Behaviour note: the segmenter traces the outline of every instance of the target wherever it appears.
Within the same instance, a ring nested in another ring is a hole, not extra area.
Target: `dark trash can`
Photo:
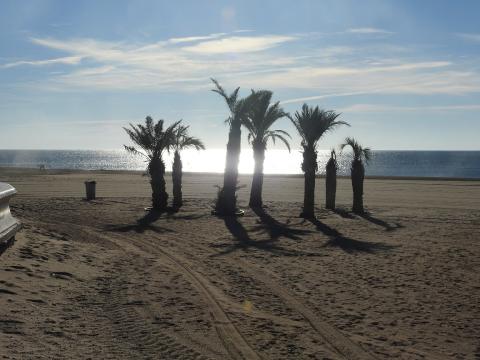
[[[96,181],[85,181],[86,193],[86,200],[95,200],[96,196]]]

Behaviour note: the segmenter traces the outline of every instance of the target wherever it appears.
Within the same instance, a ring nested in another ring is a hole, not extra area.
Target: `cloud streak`
[[[25,65],[36,66],[56,65],[59,64],[71,65],[75,65],[79,64],[82,59],[82,56],[69,56],[67,57],[57,58],[53,59],[39,60],[23,60],[5,64],[0,66],[0,68],[4,68],[6,69]]]
[[[456,35],[465,40],[472,42],[480,43],[480,34],[478,33],[460,33]]]
[[[144,90],[165,90],[184,92],[210,88],[210,77],[218,78],[226,86],[240,86],[248,88],[269,88],[275,91],[282,89],[301,90],[306,96],[282,100],[284,104],[366,94],[449,94],[458,95],[480,92],[480,76],[476,70],[440,59],[423,59],[416,62],[408,51],[409,58],[402,60],[402,53],[396,52],[395,59],[391,59],[391,51],[387,49],[382,54],[382,46],[377,46],[374,51],[361,45],[319,47],[315,45],[316,37],[293,35],[257,35],[249,31],[245,36],[238,33],[227,34],[221,33],[168,39],[145,44],[103,41],[95,39],[72,39],[32,38],[31,42],[36,45],[65,53],[65,57],[56,59],[36,61],[23,61],[6,65],[11,67],[23,65],[39,66],[44,65],[72,64],[77,66],[59,74],[50,74],[48,81],[43,81],[38,86],[52,90],[67,91],[92,90],[121,91]],[[370,28],[358,28],[355,33],[378,33],[385,30]]]
[[[388,35],[393,34],[393,32],[382,29],[369,27],[364,27],[360,28],[353,28],[349,29],[345,32],[355,34],[373,35],[371,34],[378,35]]]
[[[476,104],[449,105],[437,106],[403,106],[371,104],[354,104],[352,105],[338,110],[341,112],[350,113],[368,113],[391,112],[433,112],[456,111],[480,111],[480,105]]]
[[[295,37],[289,36],[279,36],[272,35],[268,36],[256,37],[235,36],[222,39],[203,42],[196,45],[184,48],[183,50],[200,54],[207,54],[238,53],[262,51],[279,45],[289,41],[295,40]]]

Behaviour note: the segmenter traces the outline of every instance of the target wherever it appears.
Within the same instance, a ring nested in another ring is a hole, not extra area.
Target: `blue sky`
[[[326,136],[319,146],[325,150],[336,145],[349,134],[374,149],[451,149],[480,150],[480,40],[480,1],[405,0],[325,1],[82,1],[2,0],[0,4],[0,149],[116,149],[129,142],[121,127],[130,123],[142,122],[147,114],[170,122],[181,118],[191,125],[191,133],[203,139],[209,148],[224,148],[228,131],[222,121],[227,117],[226,107],[219,96],[211,92],[210,77],[216,77],[228,91],[239,85],[244,96],[252,89],[270,89],[288,112],[294,112],[305,102],[342,113],[341,118],[353,125]],[[292,146],[297,149],[300,141],[285,118],[277,125],[293,134]]]

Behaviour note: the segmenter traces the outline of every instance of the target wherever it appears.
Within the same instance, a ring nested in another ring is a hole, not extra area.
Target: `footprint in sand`
[[[73,274],[72,274],[68,272],[51,272],[50,274],[52,277],[64,280],[70,280],[74,277]]]
[[[25,334],[21,328],[22,327],[24,323],[23,321],[6,319],[0,319],[0,332],[2,332],[5,334],[10,334],[25,335]]]

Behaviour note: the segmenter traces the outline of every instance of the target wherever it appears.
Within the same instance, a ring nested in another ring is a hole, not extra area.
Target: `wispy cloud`
[[[433,106],[399,106],[395,105],[375,104],[354,104],[344,108],[338,110],[341,112],[350,113],[368,113],[391,112],[433,112],[456,111],[480,111],[480,105],[476,104],[449,105]]]
[[[10,68],[24,65],[37,66],[53,65],[58,64],[74,65],[79,64],[82,59],[82,56],[67,56],[69,57],[56,58],[52,59],[40,60],[24,60],[8,63],[0,66],[0,68]]]
[[[480,34],[478,33],[459,33],[456,35],[463,39],[468,41],[480,43]]]
[[[204,89],[210,87],[209,77],[217,77],[226,87],[239,86],[243,88],[300,89],[307,96],[283,100],[283,104],[319,100],[326,98],[378,93],[389,94],[460,94],[480,92],[480,74],[474,69],[460,66],[451,61],[433,58],[415,62],[410,52],[396,52],[393,60],[391,48],[367,48],[363,45],[337,46],[315,46],[311,38],[298,35],[249,35],[215,33],[206,35],[167,39],[151,43],[113,42],[90,39],[31,38],[33,44],[65,53],[66,57],[50,61],[79,62],[78,66],[57,74],[48,73],[49,78],[36,86],[53,90],[113,90],[117,91],[146,90],[164,90],[187,91]],[[34,65],[33,61],[23,61],[22,65]]]
[[[363,27],[361,28],[351,28],[346,31],[347,33],[358,34],[382,34],[384,35],[393,34],[393,32],[382,29],[369,27]]]
[[[179,43],[194,42],[198,41],[215,39],[223,36],[227,34],[225,33],[216,33],[205,36],[195,36],[179,38],[172,38],[168,40],[168,42],[173,43]]]
[[[189,47],[185,47],[184,50],[187,51],[202,54],[240,53],[262,51],[279,45],[289,41],[295,40],[295,37],[291,36],[281,36],[271,35],[269,36],[251,37],[241,36],[235,36],[227,38],[203,42]]]

